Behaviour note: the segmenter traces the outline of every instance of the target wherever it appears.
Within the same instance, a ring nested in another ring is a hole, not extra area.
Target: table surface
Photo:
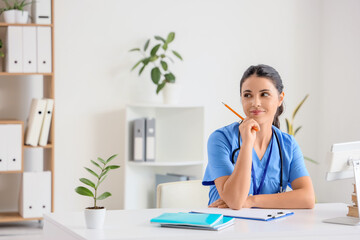
[[[347,205],[342,203],[324,203],[320,204],[316,204],[315,208],[310,210],[294,210],[294,215],[288,217],[267,222],[261,221],[239,219],[235,219],[235,224],[232,226],[220,231],[211,231],[186,229],[163,228],[156,225],[150,224],[150,219],[166,212],[189,211],[193,209],[153,209],[131,210],[111,210],[107,212],[104,228],[100,230],[86,229],[83,212],[53,213],[44,216],[44,235],[49,239],[55,239],[63,234],[68,239],[169,239],[173,240],[180,239],[251,239],[338,239],[360,239],[360,226],[351,226],[325,223],[321,222],[326,218],[342,217],[346,216],[347,210]]]

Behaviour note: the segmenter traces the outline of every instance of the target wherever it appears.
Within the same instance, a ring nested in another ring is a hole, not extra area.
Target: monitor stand
[[[352,162],[354,172],[355,180],[355,185],[356,189],[357,199],[358,212],[359,216],[358,218],[354,217],[340,217],[328,219],[323,220],[323,222],[328,223],[340,224],[347,225],[354,225],[352,226],[360,225],[360,209],[359,205],[360,191],[360,161],[359,159],[355,160],[351,160],[353,159],[349,160]]]

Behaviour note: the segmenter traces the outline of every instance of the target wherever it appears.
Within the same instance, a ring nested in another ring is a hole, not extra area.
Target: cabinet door
[[[8,163],[6,168],[10,171],[15,171],[19,170],[20,171],[22,167],[22,126],[19,124],[7,124],[7,132],[6,137],[8,149],[7,158]]]
[[[7,156],[6,131],[7,129],[5,124],[0,124],[0,171],[6,171],[7,169]]]
[[[7,45],[6,64],[6,71],[9,72],[22,72],[23,70],[23,63],[22,42],[22,27],[14,26],[9,26],[7,30],[7,37],[6,41]]]

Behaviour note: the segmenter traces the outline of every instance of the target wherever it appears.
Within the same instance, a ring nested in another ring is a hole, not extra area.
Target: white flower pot
[[[16,10],[15,13],[15,19],[16,23],[20,23],[23,24],[28,22],[28,11],[26,11]]]
[[[15,12],[18,10],[8,10],[3,12],[4,17],[4,21],[7,23],[16,23],[16,19],[15,14],[16,16]]]
[[[167,83],[163,89],[162,91],[163,93],[163,103],[166,104],[178,104],[179,102],[181,88],[180,87],[178,84],[171,83]]]
[[[104,224],[106,212],[106,208],[102,208],[104,209],[85,209],[85,211],[84,212],[86,225],[88,229],[102,229]]]

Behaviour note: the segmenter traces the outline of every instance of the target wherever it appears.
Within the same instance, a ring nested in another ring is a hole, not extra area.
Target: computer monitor
[[[351,178],[355,177],[356,194],[360,192],[360,141],[356,142],[352,142],[333,144],[331,150],[328,154],[328,158],[330,161],[330,168],[325,178],[329,181]],[[350,217],[336,217],[338,218],[327,219],[323,221],[329,223],[333,223],[349,225],[360,225],[360,218]],[[359,203],[360,194],[357,198],[357,207]],[[360,208],[358,206],[359,216],[360,216]]]

